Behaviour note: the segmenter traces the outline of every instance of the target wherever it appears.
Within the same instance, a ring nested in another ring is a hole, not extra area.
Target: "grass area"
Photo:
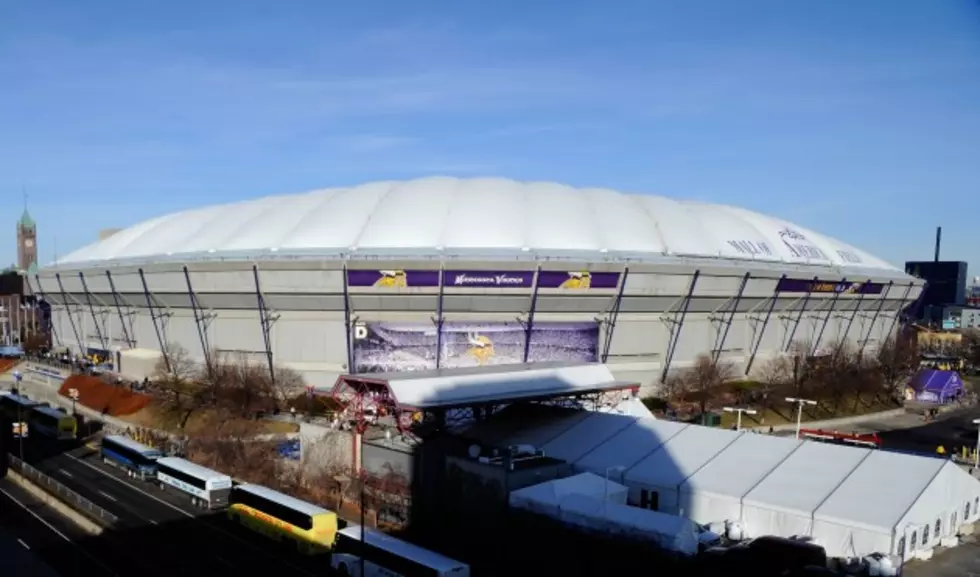
[[[963,375],[962,377],[966,390],[973,392],[980,392],[980,376],[970,375],[971,376]]]
[[[121,418],[126,421],[131,423],[136,427],[147,427],[192,436],[216,431],[221,427],[238,431],[247,429],[257,435],[264,434],[281,434],[298,432],[300,425],[290,422],[263,420],[250,420],[239,417],[230,416],[224,412],[211,409],[201,409],[192,414],[183,430],[179,428],[180,416],[176,411],[167,410],[154,403],[134,413]]]
[[[851,397],[843,399],[840,403],[840,409],[834,412],[832,402],[823,402],[814,407],[804,407],[802,418],[803,423],[810,422],[864,415],[900,408],[900,405],[890,401]],[[796,422],[796,406],[783,402],[757,415],[743,415],[742,427],[769,426],[777,426]],[[733,413],[722,413],[721,426],[726,428],[736,424],[737,415]]]

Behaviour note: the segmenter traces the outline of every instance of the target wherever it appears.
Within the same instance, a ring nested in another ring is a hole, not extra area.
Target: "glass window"
[[[942,534],[942,524],[941,519],[937,519],[935,523],[934,530],[934,534],[937,538],[938,537]]]
[[[977,515],[980,511],[980,498],[975,498],[974,503],[973,509],[974,515]]]
[[[927,525],[923,528],[922,539],[921,543],[924,547],[929,541],[929,526]]]
[[[970,517],[970,510],[971,512],[970,506],[971,506],[970,502],[967,502],[965,506],[964,513],[964,520],[968,520]]]
[[[918,535],[917,531],[913,531],[909,543],[909,551],[915,551],[917,540]]]
[[[906,541],[904,536],[899,539],[898,544],[898,550],[897,552],[900,557],[904,556],[905,550],[905,545]]]

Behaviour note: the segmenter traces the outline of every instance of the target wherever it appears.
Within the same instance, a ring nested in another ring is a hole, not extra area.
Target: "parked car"
[[[703,575],[742,574],[758,577],[784,577],[797,574],[808,575],[800,572],[809,567],[827,568],[827,557],[825,549],[816,543],[773,536],[763,536],[725,548],[711,548],[704,552],[700,563]]]

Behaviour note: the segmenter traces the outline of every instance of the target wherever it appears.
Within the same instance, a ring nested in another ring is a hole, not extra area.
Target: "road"
[[[110,577],[118,574],[81,547],[89,537],[73,523],[38,500],[8,479],[1,479],[0,484],[0,534],[0,541],[6,543],[7,547],[0,546],[0,554],[6,562],[16,556],[21,558],[9,574],[14,575],[34,576],[59,575],[63,577]],[[52,572],[45,573],[37,564],[45,564]]]
[[[327,561],[321,558],[307,558],[279,548],[276,544],[252,532],[230,524],[223,515],[207,513],[195,508],[180,494],[162,491],[155,485],[130,479],[113,467],[103,464],[94,450],[84,446],[65,452],[52,454],[31,445],[26,448],[26,460],[33,466],[93,503],[117,516],[120,520],[119,527],[96,538],[75,535],[69,538],[90,555],[116,570],[117,575],[137,574],[150,577],[209,576],[238,573],[306,576],[323,575],[328,569]]]

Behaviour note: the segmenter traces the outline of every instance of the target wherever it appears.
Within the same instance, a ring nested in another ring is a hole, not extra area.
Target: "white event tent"
[[[511,492],[509,496],[509,504],[513,507],[559,518],[566,499],[574,495],[582,496],[624,505],[627,501],[627,488],[622,485],[590,473],[582,473],[573,476],[553,480],[522,488]]]
[[[980,482],[949,460],[827,444],[614,414],[576,412],[535,427],[534,421],[516,425],[510,434],[495,432],[503,444],[531,444],[544,451],[547,456],[567,460],[576,470],[615,480],[628,488],[628,504],[686,517],[703,524],[730,520],[740,521],[747,535],[811,535],[833,556],[865,555],[875,552],[905,555],[936,546],[942,538],[956,533],[963,524],[980,521]]]

